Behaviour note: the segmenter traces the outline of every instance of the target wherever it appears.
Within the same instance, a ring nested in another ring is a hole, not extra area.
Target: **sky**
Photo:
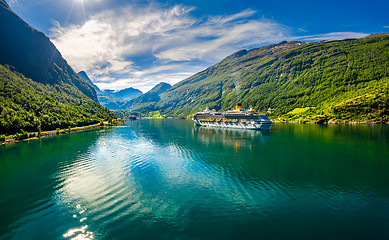
[[[241,49],[251,49],[284,41],[309,41],[332,40],[362,37],[374,33],[389,32],[389,1],[385,0],[360,1],[356,0],[297,1],[283,0],[165,0],[142,1],[134,0],[7,0],[13,11],[33,27],[46,34],[76,72],[83,70],[99,88],[116,90],[133,87],[146,92],[161,81],[174,84],[218,62],[229,55]]]

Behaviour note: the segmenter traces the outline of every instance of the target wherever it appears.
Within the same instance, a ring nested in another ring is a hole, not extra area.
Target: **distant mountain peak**
[[[132,87],[131,87],[119,90],[115,90],[105,89],[98,93],[99,100],[101,104],[109,109],[116,110],[121,109],[122,105],[126,104],[125,103],[142,95],[143,93],[139,90]]]
[[[161,99],[160,96],[162,94],[172,87],[169,83],[161,82],[155,86],[150,90],[144,94],[141,95],[127,102],[123,107],[128,109],[135,110],[142,108],[151,111],[154,109],[156,103]]]
[[[159,95],[163,93],[170,88],[171,88],[171,85],[167,83],[163,82],[161,82],[155,86],[150,90],[146,93],[155,93]]]
[[[132,87],[128,87],[130,88],[121,89],[123,90],[116,91],[113,93],[114,97],[124,100],[128,101],[139,96],[143,94],[141,91]]]
[[[93,86],[97,92],[101,92],[101,90],[94,84],[86,73],[85,71],[81,71],[77,73],[79,77],[85,81],[86,82]]]

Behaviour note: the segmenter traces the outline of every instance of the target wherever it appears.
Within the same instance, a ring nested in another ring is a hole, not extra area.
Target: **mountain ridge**
[[[116,98],[118,98],[122,100],[128,101],[139,96],[143,94],[141,91],[132,87],[130,87],[128,88],[123,89],[116,91],[114,91],[111,95]]]
[[[62,56],[51,41],[41,32],[32,27],[12,11],[9,6],[5,1],[1,0],[0,11],[0,22],[5,23],[0,25],[0,53],[0,64],[12,66],[16,71],[33,80],[45,84],[70,84],[75,86],[84,94],[97,102],[97,94],[93,87],[81,79],[77,75]]]
[[[126,89],[118,90],[118,91],[106,89],[99,92],[98,93],[98,99],[99,101],[103,106],[108,108],[112,110],[122,110],[126,107],[123,106],[129,101],[143,94],[140,90],[131,87]]]
[[[125,104],[124,103],[123,108],[128,109],[134,110],[134,111],[142,109],[143,112],[148,111],[152,111],[156,110],[154,104],[161,100],[160,95],[165,92],[172,87],[169,83],[161,82],[155,86],[147,92],[146,93],[135,98],[129,101]]]
[[[217,110],[227,110],[233,108],[236,103],[241,102],[245,108],[252,106],[255,110],[267,113],[274,118],[285,116],[292,118],[300,118],[290,113],[295,109],[301,109],[309,107],[312,118],[322,115],[325,120],[350,121],[357,119],[360,121],[364,120],[353,113],[343,117],[336,113],[335,106],[340,103],[378,89],[388,83],[389,71],[389,36],[383,33],[366,38],[315,42],[311,43],[303,42],[283,42],[250,50],[242,50],[228,56],[216,64],[174,85],[160,96],[160,100],[156,103],[154,109],[159,111],[166,116],[185,117],[207,107]],[[385,122],[388,105],[385,101],[385,88],[376,100],[364,98],[369,101],[378,101],[382,101],[386,103],[377,105],[381,110],[377,112],[372,109],[363,116],[364,119],[368,118],[372,121]]]
[[[78,76],[62,57],[60,53],[45,35],[33,28],[25,22],[11,10],[5,1],[0,0],[0,129],[1,140],[5,140],[4,134],[15,134],[19,132],[40,132],[44,130],[54,130],[58,128],[66,128],[94,124],[104,121],[110,121],[118,117],[98,103],[96,92],[93,87]]]
[[[93,86],[96,91],[97,92],[101,92],[101,90],[94,84],[86,73],[85,71],[81,71],[76,74],[82,79],[88,83]]]

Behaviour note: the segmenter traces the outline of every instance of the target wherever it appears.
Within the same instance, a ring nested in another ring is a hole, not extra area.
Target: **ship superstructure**
[[[266,130],[269,130],[270,126],[272,122],[267,116],[262,114],[258,114],[251,109],[247,110],[242,109],[240,104],[238,104],[235,110],[232,110],[224,112],[217,112],[214,110],[205,109],[204,111],[198,112],[194,115],[192,119],[196,125],[200,126],[211,127],[238,128],[241,129]]]

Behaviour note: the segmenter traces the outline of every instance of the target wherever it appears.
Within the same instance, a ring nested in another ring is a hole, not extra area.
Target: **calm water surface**
[[[0,147],[0,239],[354,239],[389,239],[389,126],[371,126],[274,124],[269,132],[200,128],[185,120],[140,120],[116,127],[58,136]]]

